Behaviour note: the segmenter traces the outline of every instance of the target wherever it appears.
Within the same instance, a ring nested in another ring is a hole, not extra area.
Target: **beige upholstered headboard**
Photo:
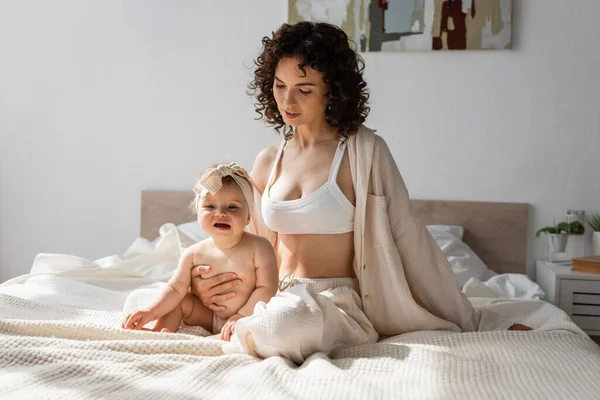
[[[465,230],[463,241],[493,270],[498,273],[526,273],[528,226],[528,205],[523,203],[474,202],[433,200],[411,200],[422,221],[428,225],[461,225]],[[141,209],[141,236],[151,240],[157,236],[161,225],[168,222],[179,224],[195,220],[188,203],[193,199],[193,192],[165,191],[143,191]]]
[[[430,200],[412,200],[414,207],[418,210],[420,219],[427,225],[461,225],[465,231],[463,240],[484,262],[489,268],[498,273],[526,273],[528,228],[528,213],[529,205],[524,203],[473,202]]]

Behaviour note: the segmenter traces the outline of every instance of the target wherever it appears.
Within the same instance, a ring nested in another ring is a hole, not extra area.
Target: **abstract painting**
[[[341,27],[361,52],[378,51],[411,51],[456,50],[511,49],[511,18],[512,0],[289,0],[288,22],[311,21],[329,22]]]

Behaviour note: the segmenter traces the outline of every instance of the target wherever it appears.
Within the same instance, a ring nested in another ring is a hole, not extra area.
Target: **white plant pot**
[[[568,238],[568,234],[550,234],[548,235],[549,239],[550,251],[554,253],[564,253],[566,250],[567,242]]]
[[[592,255],[600,255],[600,231],[594,231],[592,237]]]

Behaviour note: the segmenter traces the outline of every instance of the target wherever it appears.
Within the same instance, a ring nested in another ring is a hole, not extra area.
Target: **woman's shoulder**
[[[374,137],[374,142],[375,148],[388,150],[388,145],[384,138],[379,135],[375,134]]]
[[[272,164],[275,158],[280,143],[279,141],[260,151],[255,158],[254,166],[265,166],[265,164]]]
[[[370,142],[374,149],[387,149],[388,146],[384,138],[378,134],[376,129],[369,128],[363,124],[360,127],[356,135],[354,135],[356,138],[356,143],[358,147],[365,146]]]
[[[262,190],[266,185],[274,160],[275,160],[279,144],[280,143],[276,143],[260,151],[255,158],[251,173],[250,174],[252,179],[257,187]]]

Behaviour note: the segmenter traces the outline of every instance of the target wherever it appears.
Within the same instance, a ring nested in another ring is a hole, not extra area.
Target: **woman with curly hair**
[[[251,174],[257,189],[251,230],[270,239],[276,251],[280,275],[279,294],[266,304],[258,303],[252,316],[237,321],[232,343],[224,346],[225,352],[241,351],[261,357],[282,356],[299,363],[315,352],[329,352],[340,346],[376,342],[380,335],[393,335],[420,330],[468,331],[509,328],[511,324],[497,315],[474,309],[461,291],[445,256],[411,207],[406,188],[386,142],[363,124],[368,113],[368,94],[363,76],[364,60],[350,47],[347,35],[338,27],[324,23],[301,22],[294,25],[283,24],[271,37],[264,37],[262,54],[257,58],[254,79],[249,87],[257,99],[256,110],[259,116],[283,135],[281,142],[262,151],[256,158]],[[239,279],[232,273],[208,279],[194,278],[193,291],[206,306],[216,311],[222,310],[220,303],[234,296]],[[193,275],[205,274],[211,267],[198,266]]]

